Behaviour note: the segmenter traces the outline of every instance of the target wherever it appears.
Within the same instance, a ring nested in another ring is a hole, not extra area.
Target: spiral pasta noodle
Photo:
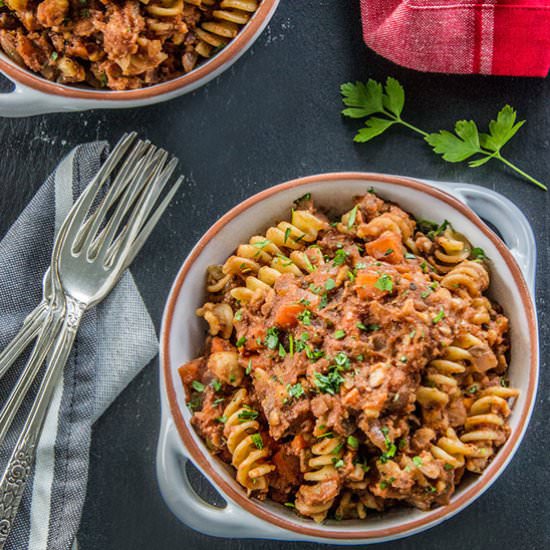
[[[227,447],[232,455],[232,464],[237,470],[237,481],[246,488],[249,494],[254,491],[261,493],[267,491],[268,485],[266,477],[276,467],[267,460],[271,453],[262,445],[258,447],[259,424],[255,419],[247,420],[251,415],[247,414],[251,409],[247,408],[247,391],[241,387],[234,395],[230,402],[224,410],[225,423],[224,432],[227,442]]]
[[[341,458],[343,454],[343,441],[339,438],[326,438],[314,444],[311,448],[312,457],[308,460],[308,470],[303,476],[305,481],[313,482],[313,491],[318,488],[321,489],[321,485],[331,480],[338,479],[338,472],[335,466]],[[314,521],[319,522],[323,521],[334,502],[334,498],[317,504],[307,503],[301,496],[300,490],[297,495],[295,506],[298,511],[304,516],[311,517]]]
[[[460,438],[462,442],[475,445],[476,451],[466,463],[466,469],[479,474],[483,469],[487,461],[494,453],[495,448],[500,447],[506,440],[509,430],[505,421],[511,412],[507,399],[517,398],[520,392],[516,389],[497,386],[492,386],[481,391],[479,396],[473,403],[468,413],[468,417],[464,425],[464,433]]]
[[[477,261],[465,260],[449,271],[442,279],[440,284],[452,292],[456,292],[465,291],[473,298],[479,297],[489,286],[489,276],[487,270],[482,263]]]
[[[258,9],[258,2],[255,0],[221,0],[219,3],[212,0],[196,0],[190,3],[196,3],[200,6],[204,5],[212,8],[211,17],[194,30],[200,42],[195,47],[195,51],[201,56],[206,58],[210,57],[215,50],[222,48],[228,44],[230,40],[236,37],[239,32],[240,28],[248,22],[251,16]]]
[[[381,236],[383,232],[388,231],[396,234],[400,236],[407,247],[415,252],[416,248],[412,238],[414,227],[414,223],[407,215],[403,216],[403,211],[399,209],[393,209],[374,218],[366,224],[360,224],[357,230],[357,234],[361,239],[372,238],[376,238]]]
[[[463,261],[467,260],[471,253],[472,247],[468,240],[461,234],[455,231],[449,224],[441,234],[434,238],[435,248],[430,262],[435,266],[439,273],[447,273]]]

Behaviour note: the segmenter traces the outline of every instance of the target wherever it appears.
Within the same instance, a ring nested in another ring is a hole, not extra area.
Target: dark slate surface
[[[79,113],[0,121],[0,175],[0,234],[4,233],[42,181],[64,154],[79,142],[96,139],[116,140],[123,131],[132,129],[178,155],[190,182],[164,217],[132,269],[157,327],[172,279],[188,251],[203,232],[226,210],[255,192],[291,178],[325,171],[346,170],[380,171],[434,179],[466,181],[494,188],[515,201],[531,219],[539,246],[537,303],[541,328],[542,375],[535,412],[523,444],[507,470],[485,495],[456,517],[420,535],[383,546],[389,549],[541,549],[550,547],[550,503],[546,491],[550,485],[550,465],[548,459],[550,403],[548,397],[550,378],[546,363],[549,335],[547,309],[549,195],[529,185],[494,164],[475,170],[442,162],[415,136],[398,129],[364,147],[351,143],[356,125],[340,118],[338,85],[346,80],[395,75],[405,86],[408,95],[406,111],[411,121],[428,130],[449,127],[457,118],[472,118],[484,124],[507,101],[529,122],[508,148],[508,154],[541,179],[550,182],[550,81],[537,79],[466,77],[421,74],[398,67],[368,51],[361,42],[358,1],[326,0],[284,0],[270,25],[250,51],[235,66],[205,88],[171,102],[138,110]],[[82,550],[224,549],[281,548],[309,550],[317,545],[212,539],[187,529],[174,518],[162,501],[156,484],[154,462],[159,420],[158,364],[154,361],[130,385],[95,426],[88,493],[79,540]]]

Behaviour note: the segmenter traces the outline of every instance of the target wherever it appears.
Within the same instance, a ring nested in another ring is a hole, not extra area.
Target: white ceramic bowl
[[[168,100],[195,90],[219,75],[231,66],[255,41],[273,16],[279,0],[263,0],[251,19],[233,40],[220,52],[190,72],[180,77],[148,87],[135,90],[116,91],[108,90],[97,90],[90,87],[62,85],[45,79],[35,73],[16,64],[0,50],[0,72],[15,84],[15,89],[10,93],[0,94],[0,116],[9,117],[19,117],[58,112],[113,108],[129,108],[143,106]]]
[[[511,459],[525,432],[535,399],[538,373],[538,342],[536,314],[531,295],[515,255],[531,280],[534,261],[534,239],[526,219],[514,205],[496,193],[474,186],[456,185],[450,188],[455,197],[432,186],[414,180],[377,174],[337,173],[314,176],[291,181],[259,193],[235,207],[209,229],[187,258],[176,279],[167,302],[161,335],[161,372],[162,424],[157,459],[157,473],[162,494],[173,512],[184,522],[201,532],[220,537],[269,538],[352,544],[376,542],[398,538],[426,529],[452,516],[479,497],[497,478]],[[512,386],[521,391],[510,418],[511,435],[484,473],[461,484],[448,505],[426,512],[410,508],[395,509],[363,520],[329,521],[321,525],[298,517],[285,507],[269,501],[263,503],[248,499],[226,465],[212,456],[190,425],[190,416],[177,367],[202,353],[205,331],[202,320],[196,317],[195,311],[204,301],[205,272],[208,265],[223,262],[241,242],[287,216],[292,202],[306,192],[311,192],[317,204],[344,210],[350,208],[352,196],[365,193],[371,186],[384,198],[395,202],[415,216],[438,221],[447,219],[476,245],[482,247],[491,261],[491,296],[502,304],[511,324],[511,359],[509,373]],[[190,459],[228,502],[225,509],[217,509],[203,502],[191,489],[183,464]],[[483,211],[483,216],[504,233],[509,249],[464,202],[470,202]]]

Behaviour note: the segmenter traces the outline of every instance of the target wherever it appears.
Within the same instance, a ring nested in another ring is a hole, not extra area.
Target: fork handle
[[[44,322],[48,309],[48,301],[42,300],[38,306],[28,315],[17,334],[3,350],[0,354],[0,378],[2,378],[16,360],[23,352],[37,335],[43,322]]]
[[[0,481],[0,550],[3,549],[13,524],[25,487],[33,466],[36,454],[36,449],[41,433],[45,417],[55,388],[68,358],[85,309],[84,305],[67,295],[65,315],[38,391],[15,447]]]

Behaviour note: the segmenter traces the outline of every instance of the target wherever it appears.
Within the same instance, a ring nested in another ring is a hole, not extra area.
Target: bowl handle
[[[477,214],[496,228],[512,254],[518,263],[533,295],[535,290],[536,250],[535,238],[531,227],[523,212],[511,201],[502,195],[491,191],[479,186],[473,185],[464,186],[455,185],[452,190]]]
[[[191,528],[204,534],[216,537],[233,538],[285,538],[285,531],[269,524],[250,514],[233,502],[226,500],[226,508],[219,508],[211,505],[204,501],[194,490],[191,485],[187,474],[186,463],[189,459],[171,417],[167,418],[163,416],[157,451],[157,476],[161,492],[166,503],[173,513],[184,523]]]
[[[59,103],[60,99],[56,96],[40,92],[16,82],[12,81],[15,87],[11,92],[4,93],[0,93],[0,117],[6,117],[11,118],[31,116],[55,112],[62,110]]]

